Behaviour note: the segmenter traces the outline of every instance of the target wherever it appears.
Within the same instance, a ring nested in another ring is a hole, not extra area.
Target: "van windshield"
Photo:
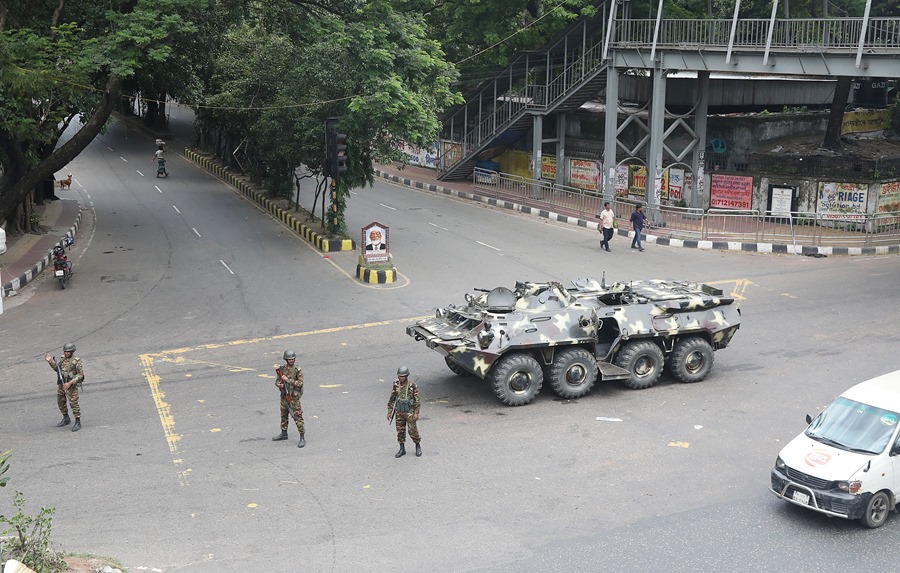
[[[807,429],[805,433],[811,439],[850,451],[875,454],[881,453],[889,443],[900,419],[900,414],[858,402],[843,397],[839,397],[822,411]]]

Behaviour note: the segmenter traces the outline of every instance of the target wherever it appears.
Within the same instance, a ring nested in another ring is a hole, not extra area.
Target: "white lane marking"
[[[122,159],[122,161],[127,163],[128,162],[127,159],[123,158],[125,157],[120,156],[120,159]]]
[[[448,229],[429,222],[428,224],[435,227],[445,231],[448,231]]]
[[[498,248],[487,244],[480,241],[477,241],[475,242],[481,245],[492,249],[497,251],[501,251],[502,250]]]
[[[162,193],[162,191],[158,186],[154,186],[156,190],[160,193]]]
[[[233,276],[235,274],[222,259],[220,262]]]
[[[114,151],[113,148],[112,148],[108,146],[107,145],[107,149],[110,151]]]
[[[382,203],[380,203],[378,204],[386,208],[393,210],[397,210],[397,209],[390,206],[386,205]]]
[[[193,232],[196,234],[198,238],[202,238],[201,237],[200,233],[195,229],[197,228],[192,228]]]
[[[136,171],[139,175],[143,177],[144,175],[140,170],[136,170]]]
[[[179,210],[176,205],[175,207],[173,204],[173,209],[174,209],[180,214],[181,214],[180,210]]]

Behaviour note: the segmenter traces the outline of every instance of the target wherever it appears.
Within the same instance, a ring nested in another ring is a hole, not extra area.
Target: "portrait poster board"
[[[718,174],[713,174],[711,178],[710,201],[710,208],[716,208],[742,210],[752,210],[752,189],[753,181],[752,177]]]
[[[389,227],[377,222],[373,222],[362,228],[360,247],[365,264],[374,263],[386,263],[389,259]]]
[[[555,181],[557,173],[557,164],[556,157],[552,156],[541,156],[541,179],[546,180]]]

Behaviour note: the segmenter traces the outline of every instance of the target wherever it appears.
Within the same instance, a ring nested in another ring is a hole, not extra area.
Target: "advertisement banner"
[[[900,213],[900,180],[880,184],[876,202],[876,214],[887,213]],[[877,219],[878,225],[892,225],[900,223],[900,217],[882,217]]]
[[[883,130],[887,122],[888,116],[887,110],[879,110],[867,109],[845,112],[844,114],[841,129],[841,135],[845,135],[853,133],[858,133],[875,132]]]
[[[711,178],[710,201],[710,208],[715,208],[748,210],[752,209],[752,177],[716,174],[712,174]]]
[[[442,161],[444,169],[447,169],[459,161],[461,158],[462,149],[459,143],[457,143],[450,141],[442,141],[443,151]]]
[[[541,156],[541,179],[555,181],[556,179],[557,165],[556,158],[552,156]]]
[[[406,155],[408,163],[412,165],[434,169],[436,168],[437,150],[437,146],[421,147],[410,144],[404,141],[402,147],[402,152]]]
[[[569,159],[569,184],[574,187],[596,192],[599,191],[599,167],[597,162],[591,160]]]
[[[631,196],[640,197],[644,197],[646,193],[647,177],[647,171],[646,166],[638,165],[631,165],[629,168],[629,181],[628,194]]]
[[[683,198],[683,194],[685,179],[685,174],[684,169],[678,168],[670,168],[666,170],[667,176],[666,181],[667,197],[670,201],[677,202]]]
[[[852,183],[820,182],[817,203],[817,213],[825,218],[842,219],[865,219],[868,195],[868,184]]]
[[[629,165],[617,165],[615,168],[615,197],[625,197],[628,195],[629,173]]]

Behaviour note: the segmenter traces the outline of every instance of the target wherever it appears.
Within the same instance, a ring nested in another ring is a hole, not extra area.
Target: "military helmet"
[[[68,342],[70,343],[66,343],[63,347],[63,351],[66,352],[74,352],[76,349],[76,345],[72,342]]]
[[[402,366],[398,368],[397,375],[399,377],[403,376],[407,376],[408,377],[410,372],[408,367],[406,366]]]
[[[296,359],[296,353],[292,350],[286,350],[283,355],[283,359],[286,360],[292,360]]]

